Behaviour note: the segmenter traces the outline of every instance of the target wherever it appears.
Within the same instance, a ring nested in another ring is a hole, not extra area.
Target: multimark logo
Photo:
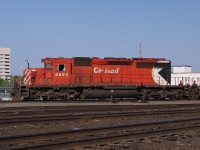
[[[112,69],[108,68],[103,68],[95,67],[93,70],[94,73],[99,73],[112,74],[118,74],[119,72],[119,68],[110,68]]]

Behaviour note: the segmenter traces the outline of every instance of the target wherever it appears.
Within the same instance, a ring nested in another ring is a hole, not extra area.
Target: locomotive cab
[[[69,59],[63,58],[44,58],[43,60],[42,58],[42,63],[44,63],[44,68],[28,68],[24,70],[24,85],[32,86],[37,85],[42,86],[55,85],[66,85],[70,83],[71,67],[71,62]]]
[[[46,59],[42,59],[42,61],[44,64],[43,76],[43,80],[40,79],[40,83],[38,84],[45,85],[65,85],[69,83],[70,81],[70,77],[71,63],[69,59],[63,58],[44,58]]]
[[[44,59],[42,59],[43,64],[44,62],[44,67],[45,71],[44,76],[45,79],[52,79],[52,62],[50,61],[48,61]]]

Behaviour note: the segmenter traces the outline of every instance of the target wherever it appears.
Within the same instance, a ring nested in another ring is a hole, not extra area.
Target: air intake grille
[[[88,57],[75,57],[74,60],[74,66],[91,66],[91,59]]]

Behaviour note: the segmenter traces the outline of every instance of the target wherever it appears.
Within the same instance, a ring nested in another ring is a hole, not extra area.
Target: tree
[[[0,80],[0,87],[3,83],[4,81],[1,77]]]
[[[0,80],[0,87],[11,87],[12,85],[10,81],[2,79],[1,77]]]
[[[5,80],[1,78],[0,79],[0,87],[8,87],[13,88],[17,86],[20,86],[20,83],[23,83],[23,77],[19,76],[10,76],[10,80]]]

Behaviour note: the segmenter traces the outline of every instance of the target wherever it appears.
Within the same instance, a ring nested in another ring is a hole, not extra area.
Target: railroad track
[[[157,116],[172,115],[177,115],[198,114],[200,113],[200,109],[194,109],[190,110],[178,110],[160,111],[150,111],[140,112],[136,111],[132,112],[114,112],[116,113],[109,112],[103,113],[77,114],[59,114],[55,115],[31,116],[27,116],[23,117],[17,116],[6,118],[0,118],[0,125],[18,125],[23,124],[40,123],[47,122],[66,121],[72,121],[81,120],[88,119],[86,120],[93,119],[107,119],[111,118],[111,119],[115,118],[124,117],[137,117],[135,118],[144,117],[149,117],[153,116],[153,117]]]
[[[67,114],[74,113],[84,113],[89,112],[87,113],[94,112],[105,112],[124,111],[142,110],[145,111],[154,110],[158,110],[162,109],[163,111],[163,105],[142,105],[131,105],[133,106],[127,105],[102,105],[104,106],[98,105],[84,105],[80,107],[81,106],[75,106],[71,105],[73,106],[42,106],[34,107],[36,106],[20,107],[0,107],[0,118],[4,117],[17,116],[30,116],[30,114],[39,115],[50,114],[69,113]],[[180,110],[200,108],[200,105],[198,104],[180,104],[178,105],[171,104],[167,105],[164,105],[165,106],[164,108],[168,110],[169,109],[175,109],[179,108]]]
[[[68,149],[74,149],[86,147],[89,147],[96,144],[107,144],[111,142],[114,142],[123,140],[127,140],[155,135],[161,135],[183,131],[188,130],[200,129],[200,117],[191,117],[184,119],[176,119],[164,121],[158,121],[145,123],[141,123],[126,125],[113,126],[100,128],[86,129],[80,129],[68,131],[53,132],[33,134],[15,136],[1,137],[0,140],[0,145],[4,150],[33,149],[31,150],[38,149],[42,149],[40,150],[46,149],[50,150],[67,148]]]

